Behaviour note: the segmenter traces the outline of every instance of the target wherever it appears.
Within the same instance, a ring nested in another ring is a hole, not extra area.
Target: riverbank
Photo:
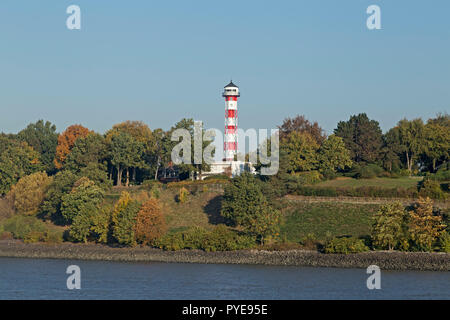
[[[233,264],[283,265],[290,266],[328,267],[347,268],[366,268],[370,265],[377,265],[383,270],[403,270],[450,271],[450,254],[442,253],[415,253],[393,252],[370,252],[344,255],[340,254],[323,254],[318,252],[300,250],[278,251],[247,250],[220,252],[207,252],[196,250],[166,251],[147,247],[127,248],[116,248],[95,244],[78,244],[66,243],[54,245],[46,244],[26,244],[20,241],[12,240],[2,240],[0,244],[0,257],[41,258],[68,259],[118,261],[188,263]]]

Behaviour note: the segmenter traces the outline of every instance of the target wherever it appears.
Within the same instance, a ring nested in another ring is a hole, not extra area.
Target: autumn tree
[[[330,135],[322,144],[318,150],[318,154],[319,170],[322,172],[330,171],[334,172],[338,169],[342,169],[352,166],[352,162],[350,158],[350,152],[346,148],[342,138],[335,135]]]
[[[114,208],[112,219],[112,234],[116,241],[120,244],[128,245],[132,246],[136,245],[135,229],[136,221],[137,216],[140,209],[140,205],[138,201],[133,200],[128,192],[122,192],[121,196]]]
[[[53,161],[55,157],[56,149],[58,142],[58,133],[56,133],[56,126],[48,121],[39,120],[35,123],[29,124],[26,128],[19,132],[17,136],[18,140],[25,142],[40,154],[40,162],[43,164],[44,168],[47,172],[51,172],[54,168],[54,163]]]
[[[378,122],[374,120],[370,120],[365,113],[351,116],[348,121],[340,121],[334,131],[335,135],[342,138],[347,148],[350,152],[350,155],[353,161],[357,162],[374,163],[381,159],[380,158],[382,145],[382,132]]]
[[[382,206],[378,212],[374,215],[374,223],[372,227],[372,237],[374,245],[381,248],[392,250],[400,246],[403,250],[408,248],[407,222],[407,213],[401,203],[396,202],[394,203],[390,203]]]
[[[312,123],[306,119],[304,115],[298,115],[293,118],[286,118],[283,122],[281,126],[278,126],[280,134],[280,138],[284,138],[293,132],[306,133],[310,135],[315,141],[319,146],[326,138],[325,131],[321,128],[317,122]]]
[[[137,215],[136,223],[135,228],[135,237],[137,242],[146,245],[151,245],[157,240],[164,235],[167,229],[165,218],[163,214],[158,199],[150,199],[143,204],[140,210]]]
[[[18,182],[12,189],[14,200],[14,206],[17,212],[22,214],[29,215],[33,215],[37,213],[40,205],[41,205],[44,199],[45,194],[49,186],[52,181],[52,178],[47,176],[46,172],[39,172],[26,176],[22,177]]]
[[[419,198],[414,211],[410,212],[410,221],[409,230],[411,237],[418,249],[427,251],[431,251],[433,243],[437,240],[446,226],[442,223],[442,217],[433,214],[433,201],[428,197],[426,198]]]
[[[56,150],[54,162],[56,168],[60,170],[63,166],[69,153],[70,153],[75,143],[78,138],[82,138],[87,136],[90,134],[90,130],[80,125],[72,125],[67,128],[63,133],[59,135]]]

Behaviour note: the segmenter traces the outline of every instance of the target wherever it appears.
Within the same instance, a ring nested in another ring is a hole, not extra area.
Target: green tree
[[[436,164],[440,159],[443,163],[449,160],[450,148],[450,115],[441,115],[436,119],[430,119],[427,123],[424,128],[425,152],[426,156],[430,158],[432,163],[432,171],[435,172],[436,170]]]
[[[126,172],[126,186],[128,186],[130,180],[129,169],[133,167],[140,167],[145,165],[142,158],[143,154],[144,148],[143,144],[135,139],[129,134],[124,132],[120,132],[117,134],[112,136],[111,140],[110,149],[110,154],[111,164],[116,168],[117,172],[117,185],[120,186],[122,185],[122,176],[125,169]]]
[[[347,149],[350,151],[350,155],[353,161],[358,162],[375,163],[381,158],[382,140],[382,132],[377,121],[369,119],[365,113],[351,116],[348,121],[340,121],[334,131],[335,135],[343,139]]]
[[[398,127],[393,127],[395,128],[390,129],[387,133],[383,135],[383,140],[382,157],[383,165],[385,169],[391,172],[395,168],[399,168],[401,163],[400,156],[403,151],[400,141],[400,132]]]
[[[222,215],[230,220],[234,223],[243,227],[249,232],[259,237],[261,244],[268,238],[276,235],[279,228],[280,216],[280,212],[272,208],[263,194],[261,189],[260,182],[252,175],[248,173],[243,173],[242,175],[233,179],[230,185],[225,188],[225,192],[223,197],[222,210]]]
[[[384,205],[383,205],[374,217],[374,223],[372,227],[372,237],[374,245],[383,249],[388,248],[386,249],[392,250],[400,246],[403,250],[408,248],[407,223],[407,213],[401,203],[396,202]]]
[[[135,229],[136,221],[137,216],[140,209],[140,206],[139,202],[132,199],[129,193],[123,192],[120,198],[115,206],[112,218],[113,225],[112,223],[113,236],[119,244],[127,245],[132,246],[136,245]]]
[[[106,161],[107,153],[107,147],[105,139],[102,135],[95,133],[91,133],[85,137],[81,137],[76,140],[70,152],[67,156],[64,167],[74,172],[74,173],[78,173],[84,168],[91,164],[102,164]]]
[[[40,155],[31,147],[25,142],[21,142],[5,137],[0,137],[0,195],[8,193],[12,185],[13,185],[23,176],[36,172],[41,171],[43,167],[39,160]]]
[[[352,167],[352,162],[350,158],[350,152],[345,148],[345,144],[343,141],[343,139],[335,135],[330,135],[323,143],[320,147],[318,151],[319,170],[322,172],[331,171],[336,172],[337,169],[343,169],[346,167]]]
[[[40,161],[43,165],[45,170],[48,172],[54,171],[54,165],[53,161],[55,157],[56,149],[58,141],[58,134],[56,131],[56,126],[48,121],[39,120],[35,123],[29,124],[26,128],[19,132],[17,136],[18,140],[25,142],[40,154]]]
[[[100,187],[96,186],[94,182],[85,177],[84,177],[75,182],[72,192],[65,194],[62,198],[61,211],[62,215],[67,223],[71,224],[72,222],[78,214],[91,210],[95,207],[98,207],[101,203],[104,197],[104,191]]]
[[[287,155],[287,171],[291,173],[304,171],[308,171],[316,169],[319,163],[317,156],[317,151],[319,146],[311,135],[307,133],[302,133],[294,131],[280,141],[280,153]]]
[[[47,191],[42,205],[40,211],[41,215],[46,218],[50,218],[54,222],[58,224],[64,223],[64,217],[62,216],[61,209],[62,199],[64,195],[69,193],[72,190],[75,182],[80,178],[69,170],[64,170],[57,173],[53,178],[53,180],[49,186]]]
[[[398,126],[399,141],[401,148],[402,152],[404,153],[408,170],[411,173],[415,162],[417,158],[421,153],[425,151],[424,130],[424,125],[422,119],[416,119],[409,121],[406,119],[398,121],[397,128]]]

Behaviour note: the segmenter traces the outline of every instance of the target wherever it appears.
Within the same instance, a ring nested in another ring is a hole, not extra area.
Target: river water
[[[364,269],[316,268],[302,267],[208,264],[111,262],[71,260],[0,258],[0,299],[450,299],[450,272],[404,271],[381,271],[381,290],[369,290],[366,285],[368,275]],[[78,265],[81,271],[81,289],[67,290],[67,279],[70,275],[65,273],[68,265]]]

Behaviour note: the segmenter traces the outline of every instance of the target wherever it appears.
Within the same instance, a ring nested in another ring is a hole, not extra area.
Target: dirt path
[[[284,198],[285,201],[292,202],[320,203],[327,202],[331,202],[335,203],[337,202],[341,203],[364,204],[383,204],[397,201],[405,205],[411,205],[415,203],[417,199],[397,198],[377,198],[355,197],[318,197],[310,196],[290,195],[286,195]],[[434,204],[436,207],[444,209],[450,207],[450,201],[435,201]]]

